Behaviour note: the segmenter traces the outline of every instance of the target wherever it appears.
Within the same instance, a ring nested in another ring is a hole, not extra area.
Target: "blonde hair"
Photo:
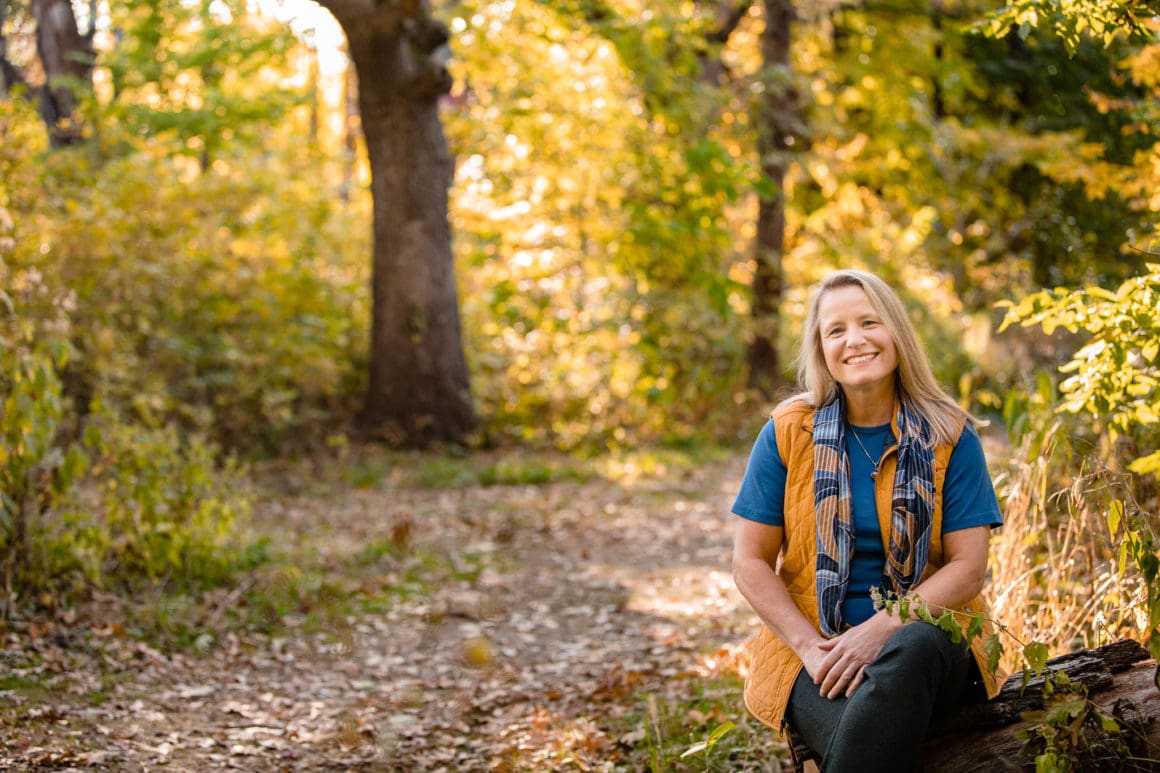
[[[857,270],[839,270],[828,275],[818,284],[812,293],[803,329],[801,346],[795,362],[799,392],[783,401],[781,405],[801,401],[818,408],[834,398],[839,388],[826,365],[820,333],[819,307],[824,293],[841,288],[855,286],[863,290],[891,336],[897,351],[898,361],[896,389],[900,399],[927,420],[935,443],[955,444],[964,421],[980,423],[953,401],[936,380],[927,357],[900,299],[887,283],[871,273]]]

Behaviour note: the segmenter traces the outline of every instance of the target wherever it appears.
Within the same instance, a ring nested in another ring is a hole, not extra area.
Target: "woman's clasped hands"
[[[882,610],[861,624],[857,625],[830,639],[820,638],[808,647],[801,657],[804,666],[814,683],[820,686],[820,694],[829,699],[834,699],[842,695],[851,696],[864,679],[866,667],[873,662],[889,639],[903,624],[898,618]]]

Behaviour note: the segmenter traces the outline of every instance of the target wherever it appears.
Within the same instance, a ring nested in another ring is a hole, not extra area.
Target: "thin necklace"
[[[851,426],[850,431],[856,442],[873,466],[873,471],[871,475],[872,479],[876,479],[877,475],[879,462],[881,461],[881,456],[877,461],[872,457],[860,439],[857,432]]]

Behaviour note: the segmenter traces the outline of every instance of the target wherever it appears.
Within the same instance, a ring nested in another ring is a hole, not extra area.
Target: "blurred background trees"
[[[1039,476],[1065,488],[1100,464],[1127,486],[1107,553],[1085,557],[1096,578],[1131,531],[1144,564],[1155,519],[1155,469],[1145,452],[1156,417],[1155,352],[1131,331],[1156,328],[1153,297],[1136,295],[1131,320],[1107,326],[1086,310],[1140,281],[1147,292],[1157,244],[1159,33],[1155,3],[1077,4],[1069,16],[1051,2],[926,2],[485,2],[326,3],[348,34],[315,4],[162,0],[94,5],[4,0],[0,5],[0,295],[5,496],[0,542],[30,546],[34,530],[78,543],[8,562],[12,589],[36,561],[66,563],[95,581],[109,565],[154,577],[166,560],[190,568],[184,533],[210,545],[230,531],[205,527],[245,516],[245,502],[213,484],[222,460],[321,453],[367,431],[396,442],[447,438],[466,448],[511,444],[592,454],[645,444],[746,446],[788,376],[808,287],[833,267],[865,267],[900,287],[927,340],[939,377],[965,406],[1012,430],[1012,470],[999,478],[1010,503]],[[134,507],[162,519],[145,540],[139,516],[116,515],[112,498],[92,494],[130,474],[107,449],[140,447],[161,467],[204,471],[166,496],[141,490]],[[1080,522],[1046,498],[1035,512],[1048,530]],[[1092,606],[1060,638],[1094,636]],[[1074,410],[1080,393],[1105,395],[1094,410]],[[1058,367],[1068,364],[1071,382],[1057,389]],[[1108,520],[1093,496],[1088,518]],[[1043,554],[1020,553],[1038,573]],[[1140,378],[1116,387],[1129,365]],[[1015,314],[1001,332],[1005,301]]]

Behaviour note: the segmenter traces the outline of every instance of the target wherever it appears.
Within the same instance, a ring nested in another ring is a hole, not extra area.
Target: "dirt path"
[[[161,654],[107,625],[84,630],[10,628],[0,668],[8,689],[0,691],[0,769],[212,770],[476,770],[625,769],[625,752],[641,735],[613,737],[648,696],[695,683],[749,634],[752,619],[729,578],[730,527],[727,510],[745,461],[735,459],[698,470],[634,481],[557,482],[538,486],[472,486],[444,491],[386,486],[334,491],[264,504],[256,520],[259,527],[287,544],[346,560],[392,537],[409,548],[410,561],[384,555],[358,581],[395,589],[389,606],[340,621],[329,630],[297,634],[293,618],[284,636],[229,636],[202,654]],[[423,560],[440,560],[450,566],[434,588],[421,586]],[[33,682],[45,688],[39,697],[27,688]]]

